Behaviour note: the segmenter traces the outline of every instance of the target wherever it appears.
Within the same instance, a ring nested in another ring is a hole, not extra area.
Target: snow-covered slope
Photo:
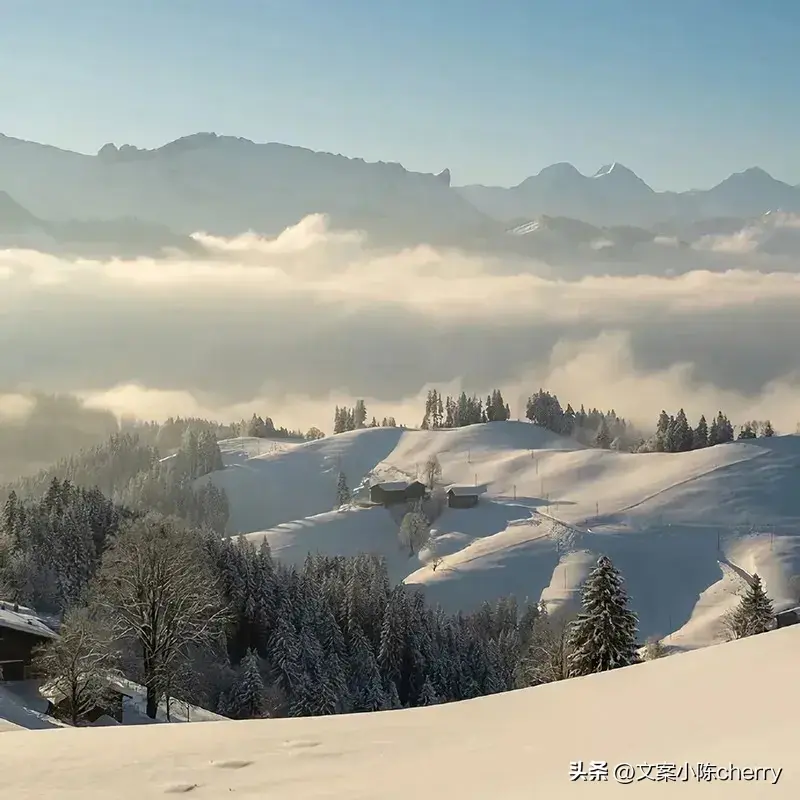
[[[597,555],[607,553],[624,574],[644,636],[659,635],[676,649],[693,649],[719,640],[721,615],[733,604],[746,576],[758,571],[778,608],[796,604],[791,577],[800,574],[800,496],[795,487],[800,458],[800,437],[789,436],[734,443],[682,454],[629,454],[589,449],[528,423],[508,422],[432,431],[379,428],[352,432],[249,457],[229,443],[221,444],[230,467],[208,478],[227,490],[232,505],[231,532],[245,532],[255,541],[267,537],[277,557],[300,564],[308,552],[335,554],[375,553],[386,557],[392,578],[416,585],[449,610],[468,610],[509,593],[558,605],[572,602]],[[432,523],[433,550],[444,559],[434,571],[430,547],[410,558],[397,541],[398,514],[357,505],[371,479],[416,478],[431,454],[441,460],[443,483],[482,484],[486,490],[477,508],[467,510],[447,509]],[[334,512],[337,476],[341,468],[356,493],[356,505]]]
[[[796,798],[800,792],[800,772],[796,765],[796,721],[800,712],[800,696],[793,690],[800,639],[800,625],[724,645],[593,676],[437,707],[342,716],[106,730],[63,730],[33,735],[0,735],[0,771],[4,795],[20,800],[61,800],[65,798],[139,800],[186,793],[199,798],[241,798],[399,800],[451,797],[466,800],[593,797],[657,797]],[[591,786],[570,779],[570,764],[576,762],[607,761],[610,774],[619,763],[632,765],[634,788],[610,777]],[[727,780],[725,786],[696,779],[697,764],[761,769],[760,780]],[[675,775],[681,785],[663,786],[671,780],[655,781],[658,772]],[[673,765],[643,770],[637,765]]]

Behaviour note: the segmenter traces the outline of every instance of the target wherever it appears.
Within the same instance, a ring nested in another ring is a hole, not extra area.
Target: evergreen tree
[[[669,429],[670,419],[665,410],[662,410],[659,416],[656,431],[655,443],[657,452],[668,452],[668,444],[667,440]]]
[[[681,408],[675,418],[674,435],[675,452],[685,452],[691,450],[693,446],[694,433],[689,425],[684,409]]]
[[[226,715],[236,719],[253,719],[268,716],[265,689],[260,670],[258,654],[254,650],[250,650],[241,662],[236,681],[230,692]]]
[[[774,612],[772,602],[768,596],[758,575],[754,574],[747,591],[729,619],[730,632],[733,638],[741,638],[766,632],[774,626]]]
[[[621,576],[607,556],[601,556],[583,587],[582,593],[583,613],[579,614],[570,631],[569,642],[570,653],[569,662],[570,676],[580,676],[627,666],[638,662],[637,645],[637,617],[628,607],[628,599]]]
[[[603,449],[607,449],[611,448],[612,438],[606,421],[604,417],[601,421],[594,440],[594,446]]]
[[[338,476],[336,495],[336,508],[339,508],[350,503],[351,499],[351,495],[344,472],[340,472]]]
[[[441,702],[432,683],[429,678],[426,678],[421,691],[417,705],[420,706],[431,706],[439,704]]]
[[[707,422],[705,416],[701,415],[698,424],[693,433],[692,449],[699,449],[707,447],[709,443],[709,432]]]
[[[741,428],[737,438],[739,440],[746,440],[758,438],[753,425],[751,422],[746,422]]]
[[[762,431],[762,437],[771,437],[775,435],[775,432],[770,420],[766,420],[763,426]]]

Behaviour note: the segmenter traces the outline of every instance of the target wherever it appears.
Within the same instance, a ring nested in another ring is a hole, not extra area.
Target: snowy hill
[[[135,800],[187,793],[199,797],[308,799],[329,798],[398,800],[452,797],[467,800],[579,797],[662,797],[671,791],[663,783],[682,783],[671,790],[683,797],[796,798],[800,789],[800,773],[796,766],[795,726],[800,704],[794,686],[800,629],[796,626],[692,653],[592,676],[442,706],[365,714],[179,726],[54,731],[46,735],[0,734],[0,769],[6,794],[19,800],[59,800],[63,798]],[[728,780],[722,789],[694,777],[700,763],[718,767],[761,768],[758,780]],[[610,777],[590,787],[570,779],[570,762],[607,761]],[[618,764],[631,764],[636,790],[615,780],[612,773]],[[748,687],[754,686],[743,718],[741,701]],[[649,770],[638,765],[667,765]]]
[[[792,576],[800,574],[800,495],[795,488],[800,459],[800,437],[789,436],[734,443],[686,453],[629,454],[590,449],[526,422],[505,422],[447,430],[364,429],[249,457],[225,455],[230,467],[207,478],[228,492],[232,508],[230,532],[245,532],[252,540],[268,539],[277,557],[300,564],[308,552],[353,555],[363,551],[385,556],[392,578],[418,586],[449,610],[467,610],[507,594],[546,600],[556,606],[572,603],[591,565],[602,552],[608,554],[625,575],[635,610],[640,614],[642,635],[666,636],[671,647],[690,649],[718,641],[721,616],[733,604],[746,576],[758,571],[778,608],[795,604]],[[443,560],[434,571],[428,547],[410,558],[397,541],[398,515],[380,507],[359,507],[369,481],[417,478],[432,454],[442,463],[442,483],[486,486],[477,508],[445,510],[432,524],[433,548]],[[337,476],[343,470],[357,504],[334,512]],[[222,442],[223,453],[232,453],[238,445]]]

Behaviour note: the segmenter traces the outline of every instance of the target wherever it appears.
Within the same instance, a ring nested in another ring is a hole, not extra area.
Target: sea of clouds
[[[524,399],[541,386],[557,394],[564,404],[603,407],[651,428],[660,410],[684,408],[691,419],[723,409],[734,421],[770,418],[781,432],[794,432],[800,413],[800,275],[748,263],[748,248],[740,247],[739,268],[723,272],[690,270],[676,276],[597,276],[560,278],[556,269],[540,264],[420,247],[394,251],[375,249],[359,232],[330,230],[325,216],[314,215],[270,240],[250,233],[230,240],[196,234],[208,256],[190,260],[176,253],[160,259],[70,260],[30,250],[0,250],[0,419],[23,425],[34,391],[75,394],[87,408],[150,419],[195,415],[227,421],[260,413],[287,427],[330,429],[333,407],[365,397],[370,416],[392,415],[410,427],[419,424],[428,388],[482,394],[501,387],[515,417],[524,414]]]

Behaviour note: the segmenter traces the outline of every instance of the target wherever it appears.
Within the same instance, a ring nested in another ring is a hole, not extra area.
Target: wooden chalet
[[[446,494],[449,508],[466,509],[474,507],[478,504],[480,495],[485,491],[485,487],[481,486],[449,486]]]
[[[2,673],[0,680],[7,681],[22,681],[31,677],[31,666],[36,648],[56,638],[57,634],[29,609],[22,609],[14,604],[0,602],[0,669]]]
[[[385,506],[390,506],[422,499],[426,496],[427,490],[426,485],[418,481],[392,481],[373,484],[370,488],[370,499],[373,503]]]

